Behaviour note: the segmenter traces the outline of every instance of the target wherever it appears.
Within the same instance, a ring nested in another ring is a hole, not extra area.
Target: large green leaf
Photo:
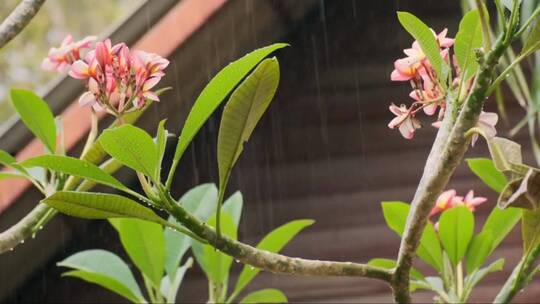
[[[16,178],[26,178],[26,176],[21,174],[16,173],[4,172],[0,172],[0,180]]]
[[[442,214],[439,221],[439,233],[440,239],[450,260],[454,266],[458,264],[460,260],[464,257],[474,232],[474,217],[471,211],[466,206],[458,206],[445,211]]]
[[[521,209],[517,208],[508,208],[503,210],[495,206],[490,214],[487,219],[482,229],[481,233],[484,233],[486,231],[491,231],[493,238],[493,242],[492,247],[490,253],[498,247],[498,246],[512,230],[520,220],[522,215]]]
[[[534,209],[536,210],[531,210],[523,209],[522,230],[523,247],[525,252],[536,246],[540,245],[540,208]]]
[[[37,167],[45,168],[54,171],[79,177],[125,191],[129,191],[129,189],[116,179],[95,165],[86,161],[67,156],[53,155],[42,155],[26,160],[21,163],[22,166],[30,168]]]
[[[276,289],[272,289],[264,289],[252,292],[242,299],[240,303],[244,304],[253,303],[287,303],[288,301],[287,297],[280,291]]]
[[[502,270],[504,266],[504,258],[503,260],[502,258],[495,261],[486,267],[482,268],[477,271],[466,277],[464,282],[465,290],[467,293],[471,291],[475,285],[479,283],[486,275],[492,272],[494,272]]]
[[[114,254],[104,250],[86,250],[75,254],[58,263],[57,266],[68,267],[76,270],[65,273],[62,275],[76,277],[101,286],[110,290],[118,294],[135,303],[145,302],[145,300],[127,264]]]
[[[497,170],[492,160],[485,158],[474,158],[472,159],[467,159],[467,163],[470,169],[488,186],[494,190],[499,193],[503,190],[508,181],[504,174]]]
[[[192,247],[195,257],[201,267],[209,280],[214,283],[219,284],[226,282],[229,274],[229,270],[232,264],[232,257],[224,254],[210,245],[203,245],[197,242],[193,242]],[[226,212],[221,214],[222,233],[227,236],[233,239],[237,240],[237,229],[231,217]],[[215,214],[208,220],[208,225],[215,227],[216,225],[216,218]]]
[[[440,50],[435,35],[430,28],[413,14],[406,12],[398,12],[398,19],[407,32],[413,36],[417,40],[436,73],[442,85],[445,87],[446,83],[443,71],[443,65],[444,63],[440,54]]]
[[[243,149],[243,145],[249,138],[258,122],[268,107],[277,89],[279,82],[279,65],[276,58],[272,58],[263,60],[257,67],[238,87],[232,94],[224,109],[219,130],[217,148],[217,153],[219,177],[219,184],[220,198],[222,197],[232,170]]]
[[[478,9],[467,12],[463,17],[459,25],[459,29],[455,39],[454,52],[462,74],[463,80],[466,81],[475,74],[478,68],[478,64],[476,58],[475,50],[482,47],[483,40],[480,16]]]
[[[109,220],[119,234],[123,246],[131,259],[140,271],[153,283],[155,288],[159,288],[164,270],[165,262],[165,242],[162,225],[138,219],[124,218],[116,218]]]
[[[168,276],[163,277],[161,283],[160,287],[160,291],[162,295],[166,297],[166,303],[176,303],[176,297],[178,293],[178,290],[183,280],[185,274],[187,270],[191,267],[193,263],[193,259],[189,258],[183,266],[177,268],[173,279]]]
[[[239,223],[241,218],[243,203],[243,197],[241,193],[242,192],[237,191],[226,200],[223,204],[222,212],[229,214],[233,220],[234,224],[235,222],[236,227],[239,227]]]
[[[485,261],[492,251],[493,245],[493,233],[487,230],[473,237],[467,251],[466,258],[466,265],[467,273],[471,273],[481,267]]]
[[[250,71],[263,59],[276,50],[288,46],[288,44],[278,43],[262,48],[258,49],[231,63],[221,70],[206,86],[196,100],[187,118],[180,134],[174,157],[175,162],[179,161],[187,147],[199,130],[225,98]]]
[[[434,268],[440,271],[442,268],[442,253],[438,237],[432,224],[428,223],[425,228],[417,251],[418,256],[425,262]],[[410,209],[410,205],[403,202],[383,202],[382,205],[384,218],[388,226],[400,236],[402,236],[406,223],[408,214]]]
[[[108,129],[103,132],[99,138],[99,141],[106,152],[114,158],[126,166],[149,177],[156,182],[156,172],[158,156],[158,150],[152,138],[143,130],[132,125],[125,125],[120,127],[112,129]]]
[[[275,229],[266,235],[259,243],[256,247],[259,249],[271,252],[278,252],[282,250],[285,245],[289,242],[301,231],[315,222],[312,220],[294,220]],[[235,296],[241,292],[254,278],[260,271],[260,269],[245,265],[237,281],[233,294]]]
[[[522,164],[522,159],[521,146],[517,143],[508,139],[499,137],[488,138],[487,140],[490,153],[493,160],[494,165],[496,169],[502,172],[513,171],[516,164]]]
[[[535,21],[529,34],[524,44],[522,49],[521,54],[526,54],[534,52],[540,49],[540,22],[537,17],[537,21]]]
[[[523,0],[501,0],[501,2],[504,6],[505,7],[509,10],[512,11],[514,6],[514,2],[522,3],[520,2]]]
[[[132,200],[119,195],[99,193],[64,191],[60,191],[40,201],[56,209],[61,212],[71,216],[89,219],[126,218],[137,218],[162,224],[167,222],[161,218],[151,210]]]
[[[56,125],[53,114],[45,101],[31,91],[19,89],[11,89],[11,99],[13,104],[21,119],[34,135],[41,140],[50,152],[54,153],[56,149]]]

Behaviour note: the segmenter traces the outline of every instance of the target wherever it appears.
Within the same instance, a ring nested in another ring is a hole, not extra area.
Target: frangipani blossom
[[[496,136],[497,132],[495,126],[497,124],[498,120],[498,116],[496,113],[490,112],[486,112],[482,111],[479,117],[479,119],[476,125],[476,127],[477,127],[483,131],[486,137],[491,138],[495,136]],[[471,144],[473,147],[476,142],[478,138],[478,134],[476,132],[472,137]]]
[[[408,139],[412,139],[414,135],[415,130],[421,127],[420,123],[413,115],[409,109],[404,105],[398,107],[392,103],[389,108],[392,113],[397,116],[387,125],[391,129],[398,128],[404,138]]]
[[[463,200],[463,205],[467,207],[471,212],[474,212],[476,207],[483,203],[487,201],[487,198],[483,197],[474,197],[474,191],[470,190],[467,194]]]
[[[41,67],[46,70],[50,71],[54,71],[63,72],[67,68],[74,62],[80,59],[80,50],[90,48],[92,43],[96,40],[96,36],[89,36],[79,41],[73,42],[73,39],[71,35],[69,35],[64,38],[59,48],[50,48],[48,55],[42,62]]]
[[[436,201],[434,208],[430,211],[429,217],[431,217],[435,215],[453,207],[462,202],[462,197],[458,196],[457,197],[456,191],[455,189],[450,189],[441,193]]]
[[[69,35],[64,41],[60,49],[69,49],[71,53],[67,53],[68,60],[62,59],[62,65],[70,67],[69,74],[73,78],[85,81],[88,89],[80,98],[79,102],[81,106],[92,106],[94,110],[99,111],[105,110],[114,115],[119,116],[123,113],[139,109],[145,105],[147,100],[160,101],[153,89],[165,74],[164,70],[170,62],[159,55],[138,50],[130,50],[123,42],[113,45],[109,39],[96,43],[95,49],[89,50],[83,58],[80,53],[80,48],[85,47],[89,48],[90,42],[96,39],[86,39],[81,42],[73,43]],[[57,49],[52,49],[53,54]]]

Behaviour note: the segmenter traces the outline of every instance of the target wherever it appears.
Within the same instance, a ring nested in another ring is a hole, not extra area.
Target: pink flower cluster
[[[87,37],[75,43],[69,35],[59,48],[52,48],[42,64],[43,68],[48,70],[65,71],[69,66],[69,76],[85,81],[88,90],[80,96],[79,103],[83,106],[92,106],[95,111],[106,111],[116,116],[120,116],[124,113],[144,107],[147,100],[159,101],[159,96],[152,90],[165,74],[164,70],[170,62],[159,55],[138,50],[131,50],[123,43],[119,43],[113,46],[110,40],[98,41],[92,49],[92,43],[97,39],[93,37]],[[89,49],[84,57],[80,55],[82,49]]]
[[[438,198],[436,202],[435,206],[431,211],[429,217],[436,215],[456,206],[466,206],[470,211],[474,212],[477,206],[487,201],[487,198],[483,197],[474,197],[474,191],[470,190],[465,197],[458,196],[455,189],[451,189],[442,193]]]
[[[438,128],[444,115],[447,90],[458,89],[461,82],[459,69],[454,58],[453,62],[455,73],[455,77],[450,85],[448,89],[440,83],[439,78],[417,41],[414,41],[411,48],[405,49],[404,52],[407,57],[398,59],[394,62],[394,69],[391,74],[391,81],[409,81],[412,87],[412,91],[409,95],[414,101],[410,107],[404,104],[398,106],[394,104],[390,105],[389,109],[396,117],[392,119],[388,125],[390,129],[398,128],[403,137],[407,139],[412,139],[416,130],[422,126],[416,116],[418,112],[423,111],[426,115],[431,116],[435,114],[439,110],[437,120],[431,125]],[[450,50],[454,43],[454,39],[446,37],[447,33],[447,29],[445,29],[438,34],[433,33],[439,46],[441,57],[448,64],[450,60]],[[496,134],[495,125],[497,122],[497,114],[493,113],[482,112],[478,126],[484,130],[487,135]],[[469,79],[464,85],[465,89],[461,93],[467,93],[472,83],[473,79]],[[477,139],[473,138],[473,142]]]

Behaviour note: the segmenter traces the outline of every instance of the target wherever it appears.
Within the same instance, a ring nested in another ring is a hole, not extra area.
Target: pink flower
[[[400,132],[404,138],[408,139],[412,139],[414,135],[415,130],[420,128],[422,126],[417,119],[413,115],[411,111],[404,105],[398,107],[392,103],[389,108],[392,113],[397,116],[391,120],[388,126],[391,129],[398,127]]]
[[[497,133],[495,126],[497,124],[498,120],[498,115],[495,113],[482,111],[479,117],[479,119],[476,125],[479,129],[481,129],[488,138],[494,137]],[[474,133],[472,137],[471,144],[473,147],[476,142],[478,138],[478,134]]]
[[[413,48],[405,49],[404,52],[408,57],[403,58],[399,59],[394,62],[394,69],[391,74],[391,81],[407,81],[419,77],[419,71],[422,67],[422,61],[426,58],[425,55],[419,46],[413,46]]]
[[[77,42],[73,42],[73,39],[71,35],[69,35],[64,38],[59,48],[54,48],[54,47],[50,49],[48,55],[42,62],[41,67],[46,70],[62,72],[74,62],[80,59],[81,55],[80,50],[90,48],[91,44],[96,40],[96,36],[89,36]]]
[[[474,197],[474,193],[471,189],[467,194],[463,200],[462,204],[468,208],[471,212],[474,212],[476,207],[483,203],[487,201],[487,198],[483,197]]]
[[[450,189],[440,194],[436,202],[434,207],[431,211],[429,215],[429,217],[431,217],[437,214],[456,206],[458,204],[462,203],[462,197],[456,195],[456,193],[455,189]]]
[[[425,70],[419,73],[421,77],[422,81],[422,88],[414,89],[409,95],[411,98],[424,104],[423,109],[424,113],[430,116],[436,113],[438,106],[444,106],[444,97],[437,86],[435,84]]]
[[[441,48],[447,48],[452,47],[454,43],[454,39],[446,37],[448,30],[449,29],[445,28],[437,35],[437,40]]]

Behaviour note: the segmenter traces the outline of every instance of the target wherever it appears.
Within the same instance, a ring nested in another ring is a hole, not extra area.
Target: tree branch
[[[23,0],[10,14],[0,25],[0,49],[21,32],[36,14],[38,12],[45,0]]]
[[[33,233],[33,229],[37,226],[38,223],[52,208],[40,202],[36,207],[17,223],[5,231],[0,234],[0,254],[5,252],[11,250]]]
[[[482,62],[471,93],[465,101],[462,109],[454,125],[452,121],[452,111],[448,111],[427,161],[422,177],[412,202],[411,210],[409,214],[399,251],[397,266],[392,283],[396,302],[403,303],[410,302],[409,287],[409,274],[416,251],[430,211],[433,207],[438,195],[443,191],[455,169],[460,164],[471,140],[464,135],[469,129],[475,126],[487,96],[486,93],[489,87],[496,64],[509,44],[499,39],[492,51],[485,56],[485,62]]]
[[[386,282],[390,282],[392,277],[392,271],[390,270],[363,264],[348,262],[323,261],[289,257],[256,248],[229,238],[223,234],[219,239],[214,229],[189,213],[175,202],[170,196],[164,197],[168,211],[172,215],[181,223],[196,235],[206,240],[217,249],[229,255],[242,262],[269,272],[287,274],[313,276],[350,276],[371,278],[381,280]]]

